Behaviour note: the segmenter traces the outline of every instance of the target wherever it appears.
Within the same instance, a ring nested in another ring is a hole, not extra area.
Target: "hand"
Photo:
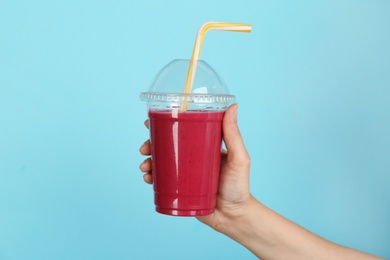
[[[217,204],[213,214],[205,216],[197,217],[200,221],[210,226],[218,231],[223,232],[225,222],[226,218],[235,218],[239,217],[245,213],[251,199],[249,187],[250,157],[244,145],[237,123],[238,104],[234,104],[226,110],[223,120],[223,137],[227,150],[222,152],[220,176],[219,189],[217,197]],[[140,165],[140,169],[144,173],[144,181],[152,185],[153,181],[152,162],[150,156]],[[140,148],[140,153],[147,156],[151,154],[151,149],[150,142],[148,139]],[[148,128],[148,121],[146,120],[144,125]]]
[[[197,217],[200,221],[210,226],[220,232],[224,232],[224,223],[226,222],[226,218],[240,218],[247,210],[251,197],[249,189],[250,157],[246,149],[237,124],[237,119],[238,105],[234,104],[228,108],[224,116],[222,125],[223,129],[223,139],[225,143],[227,151],[222,152],[219,188],[217,196],[217,204],[213,214],[205,216]]]
[[[262,259],[365,259],[380,259],[371,255],[335,244],[320,237],[292,222],[268,208],[258,201],[250,194],[249,187],[250,158],[244,145],[236,120],[238,105],[231,105],[223,117],[223,137],[227,150],[222,152],[219,187],[215,212],[209,215],[197,217],[197,219],[218,231],[223,233],[249,249],[258,257]],[[144,174],[144,181],[149,184],[153,183],[152,161],[148,157],[139,167]],[[141,155],[151,155],[151,147],[148,139],[140,148]],[[147,128],[149,121],[144,121]]]

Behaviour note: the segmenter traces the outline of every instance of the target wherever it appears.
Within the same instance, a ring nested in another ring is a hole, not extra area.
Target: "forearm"
[[[361,252],[335,244],[316,235],[283,217],[265,206],[252,197],[246,209],[247,212],[241,216],[232,218],[226,217],[221,232],[235,240],[250,250],[257,256],[262,259],[380,259]]]

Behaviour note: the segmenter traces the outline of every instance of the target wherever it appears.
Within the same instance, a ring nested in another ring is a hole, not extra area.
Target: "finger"
[[[142,155],[151,155],[151,146],[149,138],[148,140],[143,143],[139,150]]]
[[[143,177],[145,182],[149,184],[153,184],[153,177],[152,173],[145,173]]]
[[[146,173],[147,172],[151,172],[152,170],[152,162],[151,158],[148,158],[146,159],[141,163],[139,167],[141,171]]]
[[[152,184],[153,182],[152,164],[152,162],[151,158],[147,158],[141,163],[140,167],[139,167],[142,172],[146,172],[145,173],[143,176],[145,182],[149,184]]]
[[[228,161],[242,166],[246,165],[247,166],[250,162],[250,158],[248,153],[246,149],[241,135],[238,126],[237,121],[238,105],[234,104],[229,107],[225,113],[223,120],[223,137],[226,147],[228,151]]]
[[[149,129],[149,121],[147,118],[144,122],[144,125],[147,126],[145,127]]]

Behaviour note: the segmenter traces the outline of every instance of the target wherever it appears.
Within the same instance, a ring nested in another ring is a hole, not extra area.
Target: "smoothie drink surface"
[[[183,216],[197,216],[211,214],[214,210],[218,188],[221,154],[222,132],[222,119],[225,111],[190,111],[182,112],[178,110],[149,110],[150,130],[152,150],[154,187],[156,210],[161,213],[165,214]]]

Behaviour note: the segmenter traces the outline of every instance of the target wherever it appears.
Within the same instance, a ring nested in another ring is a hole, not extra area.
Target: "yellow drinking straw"
[[[184,90],[184,94],[190,94],[195,77],[198,61],[200,59],[200,55],[205,35],[208,30],[215,30],[237,32],[251,32],[251,24],[245,24],[225,22],[207,22],[202,25],[198,31],[195,42],[193,51],[185,84]],[[181,109],[182,111],[186,111],[188,107],[188,100],[184,99]]]

